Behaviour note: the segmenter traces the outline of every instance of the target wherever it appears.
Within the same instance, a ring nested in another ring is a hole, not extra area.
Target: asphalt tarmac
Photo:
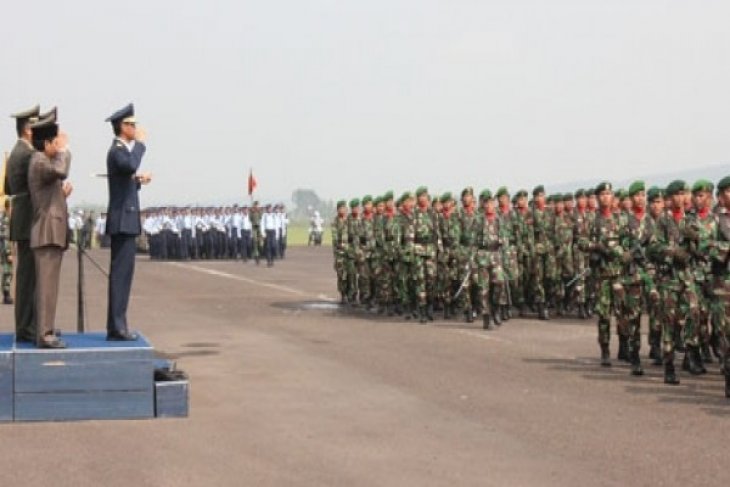
[[[139,256],[129,319],[161,352],[174,359],[191,377],[191,415],[186,419],[0,424],[0,486],[464,486],[709,485],[728,482],[727,453],[730,407],[716,363],[705,376],[691,377],[682,372],[679,387],[664,386],[661,369],[645,361],[646,376],[630,377],[628,365],[615,360],[610,370],[599,366],[595,321],[514,319],[495,331],[482,331],[479,324],[437,321],[426,325],[338,309],[330,248],[291,248],[286,260],[270,268],[230,261],[161,263]],[[76,254],[69,250],[64,263],[57,326],[66,331],[76,330]],[[88,329],[104,330],[107,286],[103,274],[86,264]],[[12,306],[1,306],[0,331],[13,330]],[[106,268],[108,252],[93,251],[92,256]]]

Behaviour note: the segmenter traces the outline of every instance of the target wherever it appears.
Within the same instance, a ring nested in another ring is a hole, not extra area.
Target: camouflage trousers
[[[642,311],[650,306],[656,307],[659,300],[659,296],[652,277],[643,269],[639,268],[624,278],[625,297],[620,321],[618,325],[619,334],[628,337],[629,345],[630,350],[640,351],[640,336],[641,338],[640,326]]]
[[[382,252],[375,260],[373,267],[373,276],[375,283],[375,291],[377,300],[381,306],[389,306],[394,303],[396,276],[395,272],[396,264],[393,258],[385,252]]]
[[[566,285],[572,280],[575,275],[574,259],[573,258],[572,245],[563,245],[556,250],[555,259],[555,279],[553,292],[552,294],[556,303],[563,303],[567,304],[567,300],[570,298],[572,290],[575,289],[575,283],[571,284],[571,289],[567,289]]]
[[[662,346],[665,356],[673,354],[676,339],[681,337],[686,345],[693,346],[699,345],[695,328],[699,318],[699,308],[698,293],[692,280],[665,276],[659,283],[659,288],[661,304],[660,309],[660,318],[662,322]]]
[[[473,250],[468,247],[462,247],[458,250],[457,259],[458,264],[456,273],[459,287],[463,286],[458,299],[460,307],[469,312],[473,309],[475,303],[479,303],[478,286],[478,275],[475,257],[472,256]]]
[[[587,292],[586,283],[590,270],[586,271],[589,267],[588,255],[579,249],[577,244],[573,246],[572,258],[573,256],[573,266],[574,276],[582,276],[577,278],[573,285],[573,291],[576,304],[585,304],[587,299]]]
[[[533,284],[531,279],[533,262],[533,254],[531,254],[524,249],[520,254],[518,261],[519,269],[519,284],[517,293],[512,296],[514,303],[521,306],[533,302],[532,295]]]
[[[521,304],[519,297],[521,293],[521,275],[517,249],[514,245],[509,245],[502,251],[501,256],[505,279],[505,293],[508,304]]]
[[[507,299],[505,289],[506,279],[499,251],[480,250],[476,253],[477,275],[477,286],[480,298],[480,308],[482,315],[489,315],[493,314],[493,305],[507,305]]]
[[[713,288],[711,307],[712,319],[716,328],[718,344],[718,348],[720,352],[722,369],[726,374],[730,374],[730,276],[725,277],[717,276],[713,280]]]
[[[334,267],[337,277],[337,288],[340,296],[346,299],[348,294],[348,283],[347,264],[347,260],[346,255],[342,252],[336,252],[334,260]]]
[[[623,319],[622,313],[625,297],[625,289],[621,281],[621,275],[615,276],[600,276],[596,307],[595,311],[598,316],[598,342],[602,345],[608,345],[610,342],[610,332],[611,318],[616,317],[618,323],[622,323]]]
[[[412,278],[414,267],[413,261],[409,258],[405,259],[402,258],[396,261],[394,291],[396,298],[406,312],[409,309],[411,305],[415,304],[414,297],[413,279]]]
[[[413,285],[416,298],[419,306],[426,306],[434,297],[436,278],[436,261],[435,250],[432,245],[417,245],[413,273]]]
[[[453,247],[446,247],[437,257],[436,298],[446,305],[450,305],[454,294],[459,284],[459,262],[457,249]]]
[[[532,287],[531,292],[535,303],[539,304],[546,303],[546,298],[552,295],[554,287],[555,276],[556,272],[555,267],[556,267],[555,256],[549,251],[544,251],[540,253],[536,253],[533,257],[533,264],[530,278],[532,282]]]
[[[357,258],[354,251],[349,251],[345,259],[345,273],[347,280],[347,291],[346,296],[349,303],[353,304],[357,302],[358,294],[358,269]]]
[[[360,303],[370,305],[373,298],[373,286],[374,282],[373,277],[373,263],[370,251],[358,251],[358,256],[356,260],[359,297]]]

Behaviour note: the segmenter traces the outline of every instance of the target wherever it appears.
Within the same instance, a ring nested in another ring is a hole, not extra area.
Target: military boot
[[[628,337],[619,335],[619,347],[617,355],[617,359],[628,362],[629,361],[628,348]]]
[[[711,364],[714,362],[710,349],[709,343],[703,343],[700,348],[702,363],[707,364]]]
[[[428,314],[427,307],[424,305],[419,305],[418,308],[418,315],[419,323],[424,324],[428,322]]]
[[[492,314],[491,314],[494,325],[499,326],[502,324],[500,307],[498,306],[492,306],[492,310],[493,310]]]
[[[680,383],[679,379],[676,375],[675,370],[673,353],[665,355],[664,359],[664,383],[671,385],[677,385]]]
[[[631,361],[631,374],[635,376],[640,376],[644,375],[644,372],[641,363],[638,347],[633,347],[630,353]]]
[[[482,318],[483,322],[483,329],[486,330],[494,330],[495,328],[493,324],[492,326],[492,321],[490,315],[488,314],[483,314]]]
[[[474,319],[473,311],[472,311],[471,307],[466,307],[465,310],[465,319],[466,323],[473,323]]]
[[[601,351],[601,366],[604,367],[610,367],[611,365],[610,353],[609,346],[608,344],[602,344],[600,345]]]
[[[701,361],[699,359],[699,355],[696,351],[696,347],[688,346],[684,356],[683,365],[683,370],[687,371],[693,375],[700,375],[704,373],[703,371],[704,367],[701,365]]]
[[[403,313],[400,303],[396,303],[393,309],[394,314],[398,316],[401,316]]]

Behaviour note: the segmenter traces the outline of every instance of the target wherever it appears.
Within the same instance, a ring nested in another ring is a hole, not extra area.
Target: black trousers
[[[111,236],[111,259],[109,277],[107,323],[107,333],[118,333],[128,331],[127,316],[127,311],[135,265],[136,239],[134,235],[119,234]]]
[[[36,336],[35,292],[36,282],[35,261],[33,252],[30,247],[30,240],[17,241],[17,256],[15,300],[15,324],[16,336],[22,339],[34,341]]]
[[[268,264],[272,264],[273,260],[276,256],[277,252],[277,247],[276,230],[266,230],[265,245],[265,253]]]

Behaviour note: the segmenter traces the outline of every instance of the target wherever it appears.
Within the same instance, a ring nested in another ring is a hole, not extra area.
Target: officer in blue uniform
[[[130,104],[111,115],[106,121],[111,123],[115,136],[107,156],[107,167],[109,194],[106,234],[111,237],[111,258],[109,278],[107,325],[107,340],[116,341],[132,341],[137,339],[137,335],[129,331],[126,316],[135,266],[136,238],[141,232],[140,211],[138,192],[141,186],[150,182],[151,178],[149,173],[140,172],[141,160],[146,151],[143,132],[137,130],[134,115],[134,106]]]

